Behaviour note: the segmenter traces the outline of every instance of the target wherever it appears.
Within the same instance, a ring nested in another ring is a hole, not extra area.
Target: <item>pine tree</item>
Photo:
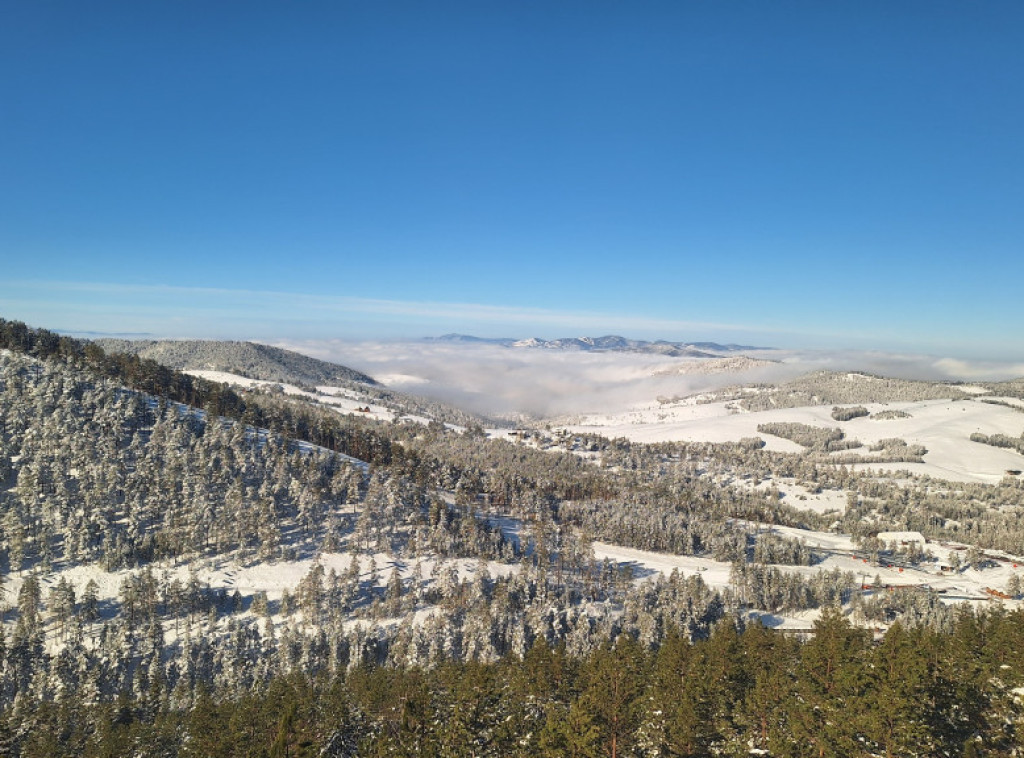
[[[579,700],[580,706],[592,719],[600,730],[602,742],[608,754],[612,758],[627,754],[630,739],[638,721],[644,671],[644,656],[636,642],[627,635],[620,635],[614,647],[606,643],[596,650],[585,662],[581,674],[584,684]]]
[[[809,746],[812,754],[821,758],[847,756],[858,751],[858,730],[863,704],[860,699],[864,684],[863,656],[867,647],[867,637],[864,631],[852,627],[837,607],[826,607],[817,621],[813,638],[803,646],[793,695],[788,704],[792,737],[795,743]]]
[[[538,749],[541,756],[553,758],[597,758],[603,754],[616,755],[612,746],[613,753],[606,753],[602,748],[602,738],[601,731],[590,711],[581,701],[576,700],[567,709],[554,704],[549,707],[545,724],[538,737]]]
[[[714,718],[707,695],[708,687],[703,647],[691,645],[674,626],[668,632],[654,658],[651,674],[650,699],[647,707],[661,715],[664,721],[663,734],[663,750],[669,754],[686,756],[706,754],[715,738]]]
[[[743,664],[746,672],[747,682],[740,711],[736,717],[745,741],[760,749],[767,749],[787,732],[785,704],[787,695],[792,689],[793,668],[798,657],[797,643],[789,638],[756,623],[747,627],[741,637]]]
[[[907,632],[897,620],[888,631],[879,646],[871,651],[872,664],[868,669],[867,691],[864,705],[865,709],[864,730],[867,738],[879,747],[887,758],[918,752],[926,753],[937,749],[936,741],[930,727],[934,714],[929,711],[929,691],[932,681],[926,660],[920,651],[922,647],[922,632]]]

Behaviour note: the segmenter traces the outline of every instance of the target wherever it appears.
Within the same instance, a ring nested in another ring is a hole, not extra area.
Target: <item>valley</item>
[[[886,378],[854,372],[811,372],[775,384],[742,382],[743,372],[764,368],[741,360],[723,375],[721,357],[681,357],[685,371],[647,364],[633,375],[643,392],[675,375],[714,376],[713,386],[613,409],[546,416],[484,416],[389,388],[367,374],[342,367],[335,383],[307,384],[329,374],[313,360],[274,352],[275,374],[257,363],[237,374],[238,342],[216,364],[217,342],[190,348],[183,370],[3,321],[0,363],[3,597],[0,697],[7,708],[23,701],[108,704],[124,698],[184,719],[205,696],[226,704],[241,693],[257,695],[288,676],[356,677],[367,671],[438,671],[447,666],[501,667],[543,646],[585,667],[624,645],[638,645],[636,655],[659,655],[681,635],[696,652],[730,629],[772,629],[810,650],[826,629],[882,645],[895,634],[945,635],[966,625],[1021,617],[1024,563],[1024,456],[1004,441],[1019,439],[1024,420],[1017,382],[956,383]],[[986,701],[1000,704],[1024,672],[1017,669]],[[706,743],[724,745],[738,741],[742,718]],[[490,346],[486,349],[543,350],[565,366],[557,347]],[[353,728],[361,745],[378,744],[373,732]],[[279,367],[302,365],[302,376]]]

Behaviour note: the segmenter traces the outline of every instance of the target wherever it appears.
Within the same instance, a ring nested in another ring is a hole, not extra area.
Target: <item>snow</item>
[[[887,531],[880,532],[876,535],[879,540],[885,543],[895,542],[901,544],[907,544],[916,543],[922,546],[927,542],[924,537],[920,532],[912,531]]]
[[[798,422],[814,426],[843,429],[848,439],[858,439],[866,447],[852,452],[868,455],[867,446],[887,438],[901,438],[911,445],[919,444],[927,448],[923,463],[881,463],[855,464],[854,468],[882,471],[906,470],[952,481],[998,483],[1008,470],[1024,469],[1024,457],[1015,451],[970,441],[971,433],[1000,434],[1017,437],[1024,428],[1024,416],[1017,410],[1001,405],[970,400],[932,400],[928,401],[864,405],[872,414],[887,410],[901,410],[910,417],[882,420],[862,416],[842,423],[831,418],[831,406],[813,406],[754,412],[738,411],[728,402],[698,404],[691,401],[667,404],[651,403],[620,414],[592,414],[578,419],[565,427],[575,433],[597,433],[611,438],[622,437],[639,442],[685,441],[718,443],[735,442],[745,437],[759,437],[765,441],[767,450],[799,453],[804,449],[796,443],[756,431],[759,424],[778,422]]]
[[[314,557],[297,560],[246,564],[228,559],[204,559],[186,564],[172,561],[156,561],[143,568],[107,571],[95,563],[62,568],[58,566],[52,572],[40,576],[41,596],[45,602],[49,592],[62,578],[69,582],[80,600],[89,581],[95,582],[100,606],[120,603],[120,590],[124,581],[148,569],[162,582],[178,581],[186,586],[193,576],[202,585],[214,592],[223,590],[230,594],[237,590],[245,601],[262,592],[271,600],[280,600],[285,591],[292,593],[317,562],[322,565],[326,575],[333,570],[340,576],[350,566],[352,553],[323,553]],[[410,560],[386,553],[360,554],[360,581],[369,581],[371,560],[376,564],[376,586],[384,588],[396,567],[404,581],[414,577],[418,561],[424,582],[432,581],[431,577],[441,563],[455,568],[460,581],[474,578],[481,561],[472,558],[442,559],[429,555]],[[28,571],[9,574],[0,585],[5,608],[14,606]],[[518,565],[487,561],[486,568],[492,577],[506,576],[520,570]],[[52,652],[60,646],[52,628],[47,642]],[[425,618],[435,612],[430,607],[418,616]],[[5,619],[11,628],[5,631],[10,635],[14,619]],[[275,623],[281,623],[283,618],[275,615]],[[169,641],[173,641],[168,625]]]
[[[782,503],[796,509],[809,511],[821,514],[833,512],[840,514],[844,512],[847,506],[847,491],[826,489],[819,492],[814,492],[807,488],[796,483],[793,478],[779,478],[767,477],[754,486],[749,480],[739,480],[731,483],[740,487],[746,484],[753,490],[764,492],[774,490],[778,492]]]
[[[683,575],[700,574],[704,582],[711,587],[722,589],[729,585],[731,564],[702,557],[677,555],[669,553],[642,550],[594,541],[593,546],[594,557],[600,561],[607,559],[617,563],[631,564],[641,569],[637,574],[641,578],[656,573],[668,576],[675,569]]]
[[[987,590],[1003,591],[1012,575],[1016,574],[1024,580],[1024,558],[1006,555],[996,551],[986,551],[985,555],[990,559],[984,567],[942,571],[952,565],[954,553],[963,554],[962,546],[928,541],[922,547],[935,558],[916,565],[898,561],[872,562],[869,554],[855,546],[850,536],[781,526],[760,528],[800,541],[824,556],[824,560],[813,566],[778,565],[777,569],[810,577],[821,571],[853,572],[863,584],[874,584],[877,576],[882,586],[869,591],[884,591],[884,587],[917,587],[936,592],[945,604],[953,604],[966,601],[978,604],[998,602],[1010,609],[1024,608],[1024,601],[999,598]],[[697,573],[709,587],[722,590],[730,585],[731,564],[707,558],[641,550],[600,542],[593,542],[594,554],[597,559],[633,565],[637,581],[644,581],[657,574],[668,575],[675,569],[685,575]],[[808,628],[818,612],[809,611],[787,616],[773,616],[765,621],[776,628]]]
[[[500,516],[490,515],[485,518],[490,526],[498,528],[504,538],[512,544],[519,550],[522,543],[522,524],[521,520],[506,516]]]
[[[991,391],[986,388],[973,385],[958,385],[957,389],[965,393],[977,395],[986,394]]]
[[[349,389],[330,386],[317,387],[317,392],[311,392],[291,384],[253,379],[227,372],[206,370],[189,370],[185,373],[212,381],[240,386],[247,389],[280,387],[286,394],[300,396],[318,403],[332,408],[340,413],[358,414],[378,420],[392,421],[395,414],[385,407],[371,403],[368,399],[356,392]]]
[[[231,591],[238,590],[244,597],[265,591],[269,599],[279,599],[284,590],[291,592],[318,562],[328,575],[333,569],[339,576],[348,569],[352,560],[351,553],[325,553],[313,558],[302,560],[267,563],[246,566],[230,563],[204,569],[198,572],[199,579],[214,588],[223,588]],[[397,569],[403,580],[412,578],[417,560],[401,559],[386,553],[359,556],[361,581],[369,580],[371,559],[377,565],[376,586],[384,587],[393,570]],[[474,576],[478,563],[476,559],[463,558],[446,561],[450,565],[455,565],[461,580]],[[438,563],[438,558],[425,556],[419,560],[424,578],[428,578]],[[492,576],[505,575],[515,569],[513,565],[495,563],[487,565]]]
[[[814,622],[821,616],[821,609],[807,609],[809,610],[795,612],[785,616],[757,611],[750,612],[750,619],[755,619],[765,626],[773,629],[787,631],[809,631],[813,629]]]

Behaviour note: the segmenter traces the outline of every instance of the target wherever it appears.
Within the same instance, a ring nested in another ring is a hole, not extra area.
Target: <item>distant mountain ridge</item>
[[[772,348],[733,344],[721,344],[713,342],[674,342],[662,340],[655,341],[635,340],[616,335],[609,335],[598,337],[575,337],[547,340],[535,337],[523,339],[507,338],[488,338],[452,333],[428,340],[438,342],[489,344],[512,348],[535,348],[556,350],[652,353],[674,357],[714,358],[743,351],[768,350]]]
[[[99,339],[94,341],[107,352],[135,354],[179,370],[201,370],[220,371],[240,375],[259,380],[313,386],[353,382],[377,386],[376,380],[363,373],[345,366],[324,361],[295,352],[255,342],[202,340],[145,340]]]

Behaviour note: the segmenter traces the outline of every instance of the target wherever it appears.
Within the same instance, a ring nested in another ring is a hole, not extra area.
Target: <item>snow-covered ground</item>
[[[280,600],[285,591],[292,593],[317,562],[324,567],[325,576],[333,570],[340,576],[350,567],[352,553],[324,553],[312,558],[251,564],[222,559],[204,559],[186,564],[168,561],[158,561],[146,566],[159,581],[166,583],[177,581],[186,586],[193,578],[211,591],[238,592],[246,605],[259,593],[265,593],[269,601]],[[435,581],[441,565],[455,568],[460,580],[474,577],[480,566],[479,560],[467,558],[440,560],[432,555],[410,560],[385,553],[360,555],[360,582],[370,582],[374,566],[376,586],[384,588],[396,568],[407,586],[418,570],[424,582]],[[70,583],[78,598],[82,597],[89,582],[96,582],[99,605],[120,603],[120,589],[127,578],[141,574],[144,569],[107,571],[94,563],[55,570],[39,577],[43,599],[63,579]],[[8,608],[18,596],[27,572],[16,572],[6,576],[0,586]],[[485,564],[491,577],[504,576],[520,570],[517,564],[492,562]],[[60,647],[54,631],[51,627],[48,642],[52,648]],[[14,618],[6,619],[9,628],[4,631],[9,635],[13,631]],[[274,622],[281,623],[284,617],[274,616]]]
[[[873,562],[868,554],[856,547],[849,536],[773,525],[770,531],[802,541],[826,557],[814,566],[778,565],[779,570],[811,576],[821,571],[838,570],[855,574],[862,584],[873,585],[867,592],[884,592],[889,587],[917,587],[935,592],[944,603],[953,604],[964,602],[975,604],[1003,603],[1009,609],[1024,608],[1024,601],[1001,598],[988,590],[1003,592],[1013,574],[1024,579],[1024,558],[993,551],[985,552],[994,559],[981,569],[967,568],[954,571],[947,568],[954,564],[953,554],[964,555],[963,546],[929,542],[923,548],[935,558],[917,565],[889,561]],[[699,574],[704,582],[712,588],[724,589],[730,585],[731,564],[703,557],[685,556],[629,548],[596,541],[593,545],[595,558],[632,565],[639,582],[658,574],[669,575],[674,569],[684,575]],[[770,626],[795,629],[807,628],[818,614],[817,610],[785,615],[764,614],[764,621]]]
[[[759,481],[757,485],[748,484],[752,489],[763,492],[775,491],[779,494],[781,503],[797,509],[809,511],[821,514],[833,512],[840,514],[846,510],[848,496],[846,490],[822,490],[818,492],[813,492],[807,488],[798,484],[791,478],[766,478]],[[734,485],[743,486],[743,480],[733,482]]]
[[[731,564],[702,557],[680,555],[635,549],[602,542],[593,542],[594,558],[601,561],[608,559],[616,563],[630,564],[641,570],[637,574],[640,581],[653,574],[670,575],[674,569],[683,575],[700,574],[705,583],[712,587],[721,588],[728,586],[731,568]]]
[[[289,384],[254,379],[226,372],[206,370],[187,370],[185,373],[212,381],[235,385],[248,389],[280,387],[286,394],[300,396],[332,408],[339,412],[363,415],[369,418],[392,421],[395,415],[387,408],[372,403],[358,393],[349,389],[329,386],[317,387],[316,393]]]
[[[1024,413],[1004,405],[971,400],[945,400],[865,405],[872,414],[887,410],[900,410],[910,415],[906,418],[880,419],[861,417],[841,422],[831,418],[831,406],[815,406],[754,412],[738,412],[728,402],[700,403],[690,400],[672,404],[650,403],[620,414],[583,416],[564,427],[572,431],[595,433],[608,437],[622,437],[640,442],[684,441],[733,442],[745,437],[762,437],[768,449],[783,452],[799,452],[804,449],[796,443],[756,431],[759,424],[778,422],[798,422],[814,426],[843,429],[848,439],[856,439],[868,446],[885,438],[901,438],[911,445],[923,445],[928,450],[923,463],[862,464],[858,467],[889,471],[902,469],[954,481],[997,483],[1008,470],[1024,469],[1024,456],[1010,450],[970,441],[971,433],[1000,434],[1018,437],[1024,429]],[[854,451],[869,454],[865,448]]]
[[[1012,609],[1024,607],[1021,601],[1000,598],[994,592],[1004,592],[1013,574],[1024,579],[1024,558],[988,550],[985,568],[951,569],[965,553],[964,546],[927,541],[923,549],[934,558],[915,565],[892,560],[873,561],[870,554],[855,547],[849,535],[780,526],[759,527],[802,542],[825,558],[814,566],[778,565],[778,569],[810,577],[822,571],[852,572],[862,584],[876,585],[866,592],[886,591],[888,587],[920,587],[936,593],[944,603],[1003,604]],[[177,581],[186,586],[193,577],[212,591],[238,592],[246,605],[259,593],[265,593],[270,601],[279,600],[285,591],[294,594],[296,587],[318,562],[327,574],[344,575],[353,560],[352,553],[326,553],[298,560],[257,563],[243,563],[228,559],[204,559],[188,564],[158,561],[148,567],[161,582]],[[603,542],[593,542],[594,558],[632,566],[637,583],[677,571],[683,575],[699,575],[708,586],[722,590],[729,586],[733,565],[702,556],[688,556],[637,549]],[[374,581],[382,588],[396,569],[407,585],[418,574],[424,582],[438,581],[442,566],[455,568],[461,581],[474,576],[481,564],[476,558],[441,561],[432,556],[410,559],[381,553],[359,556],[361,582]],[[63,577],[81,598],[89,581],[97,583],[99,604],[117,604],[123,582],[141,569],[107,571],[95,564],[61,568],[40,577],[43,598]],[[809,611],[787,614],[767,614],[754,610],[770,626],[797,630],[809,628],[818,612]],[[26,576],[18,571],[7,576],[1,589],[9,605],[17,597]],[[512,518],[489,517],[510,536],[520,537],[523,524]],[[519,571],[519,565],[489,562],[484,565],[492,577]],[[55,629],[50,630],[49,645],[59,647]],[[422,621],[434,612],[428,607],[416,616]],[[274,616],[274,623],[283,623],[283,616]]]

